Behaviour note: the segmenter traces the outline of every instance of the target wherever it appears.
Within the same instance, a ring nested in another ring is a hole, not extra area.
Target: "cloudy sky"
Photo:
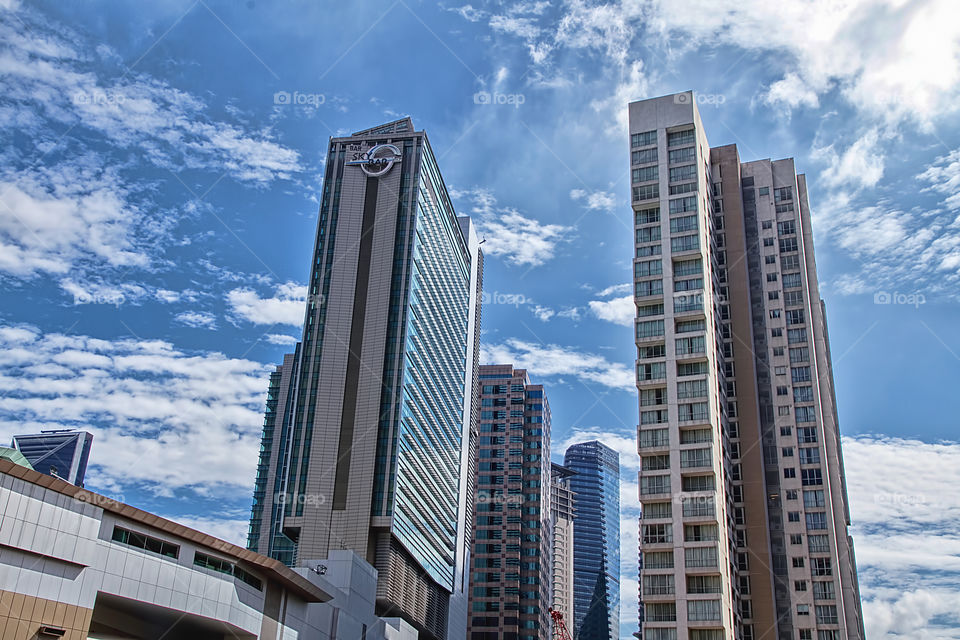
[[[460,212],[474,215],[488,242],[483,342],[486,358],[526,366],[547,386],[554,415],[555,457],[573,441],[597,436],[620,451],[624,477],[622,635],[636,630],[636,416],[629,289],[631,246],[626,119],[627,101],[693,88],[712,145],[737,143],[744,159],[794,157],[809,180],[822,290],[827,306],[869,638],[960,638],[960,440],[955,399],[960,381],[960,125],[960,12],[954,0],[814,0],[786,3],[757,0],[664,0],[446,3],[388,0],[345,3],[185,0],[122,4],[0,1],[0,439],[41,428],[82,427],[95,432],[89,487],[236,542],[244,540],[268,373],[299,336],[326,139],[407,115],[428,132]]]

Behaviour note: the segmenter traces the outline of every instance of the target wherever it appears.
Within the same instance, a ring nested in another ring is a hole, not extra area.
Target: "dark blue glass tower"
[[[597,441],[573,444],[566,451],[564,465],[577,473],[570,478],[570,487],[576,494],[577,511],[574,521],[574,637],[578,640],[614,640],[619,637],[619,591],[620,569],[619,457],[617,452]]]

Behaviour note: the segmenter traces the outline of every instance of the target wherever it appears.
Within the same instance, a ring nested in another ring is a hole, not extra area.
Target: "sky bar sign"
[[[345,164],[353,166],[359,166],[368,177],[381,177],[390,171],[394,164],[401,162],[401,154],[399,148],[392,144],[378,144],[365,151],[358,151],[354,152],[351,159]]]

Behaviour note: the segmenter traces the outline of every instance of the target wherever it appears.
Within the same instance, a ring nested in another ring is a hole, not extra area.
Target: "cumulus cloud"
[[[186,311],[180,313],[175,316],[175,321],[190,327],[197,328],[216,329],[216,315],[206,312]]]
[[[541,266],[554,257],[557,245],[569,239],[574,227],[555,224],[549,224],[525,216],[513,208],[499,206],[495,197],[488,190],[478,189],[451,192],[454,197],[469,199],[472,206],[471,213],[475,218],[478,235],[485,240],[482,249],[486,254],[501,257],[510,264],[531,267]]]
[[[583,382],[625,391],[635,391],[634,372],[622,362],[611,362],[601,356],[556,345],[541,345],[512,338],[500,343],[481,345],[481,361],[485,363],[511,363],[520,368],[526,368],[536,372],[538,376],[573,376]]]
[[[597,295],[600,299],[589,301],[588,306],[592,314],[598,318],[623,326],[632,326],[635,320],[636,308],[632,292],[632,286],[628,283],[614,285],[601,291]],[[628,293],[628,295],[613,297],[608,297],[620,293]]]
[[[283,324],[295,326],[302,326],[305,310],[307,287],[293,282],[288,282],[278,286],[273,297],[263,298],[253,289],[241,287],[229,291],[226,296],[227,301],[234,315],[255,324]]]
[[[0,434],[7,439],[16,432],[61,428],[86,428],[96,435],[88,481],[91,487],[144,487],[163,496],[184,488],[203,495],[218,491],[246,492],[254,476],[268,375],[272,367],[244,359],[229,358],[217,352],[185,352],[164,341],[131,339],[107,340],[87,336],[44,333],[31,325],[0,327]]]
[[[616,199],[613,193],[602,191],[589,191],[582,189],[572,189],[569,196],[575,201],[582,202],[585,207],[590,210],[598,210],[613,211],[616,206]]]

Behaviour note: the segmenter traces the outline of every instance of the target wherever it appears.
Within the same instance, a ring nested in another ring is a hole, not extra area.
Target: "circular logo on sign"
[[[379,177],[389,172],[393,165],[401,160],[401,154],[399,148],[392,144],[379,144],[362,153],[356,155],[354,159],[346,164],[360,166],[364,173],[371,177]]]

